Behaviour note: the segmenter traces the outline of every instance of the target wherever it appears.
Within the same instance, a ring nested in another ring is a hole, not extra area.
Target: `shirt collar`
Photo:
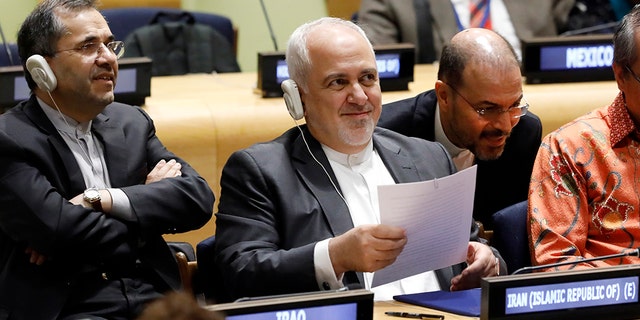
[[[336,162],[347,167],[359,165],[370,159],[373,151],[373,145],[371,138],[366,147],[361,152],[353,154],[347,154],[341,153],[323,144],[322,143],[322,148],[326,155],[328,159]]]
[[[66,115],[60,112],[56,109],[50,106],[43,101],[39,98],[37,98],[39,105],[47,117],[52,123],[57,130],[64,132],[73,136],[76,136],[77,132],[81,133],[86,134],[90,131],[91,127],[92,121],[81,123]]]
[[[452,158],[458,155],[458,154],[467,149],[460,148],[454,145],[448,138],[445,133],[441,122],[439,108],[439,103],[436,104],[435,116],[434,131],[435,137],[435,141],[441,143],[444,147],[449,153]]]
[[[624,94],[620,92],[608,108],[608,113],[610,120],[611,135],[610,140],[611,145],[614,146],[625,138],[633,133],[637,135],[638,129],[627,109],[624,98]]]

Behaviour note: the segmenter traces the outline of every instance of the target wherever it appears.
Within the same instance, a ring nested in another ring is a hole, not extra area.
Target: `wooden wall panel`
[[[348,20],[350,20],[353,14],[359,10],[361,0],[326,0],[327,12],[329,16],[342,18]]]
[[[102,9],[122,7],[160,7],[181,8],[181,0],[100,0],[100,8]]]

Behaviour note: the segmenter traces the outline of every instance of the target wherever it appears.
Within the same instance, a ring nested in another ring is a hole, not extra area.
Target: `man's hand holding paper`
[[[431,270],[435,270],[470,260],[471,270],[466,271],[469,276],[476,275],[484,269],[479,264],[486,264],[487,254],[495,260],[488,246],[483,249],[469,244],[469,232],[472,221],[472,215],[475,186],[476,165],[455,174],[438,179],[422,182],[380,186],[378,190],[381,220],[382,224],[404,228],[407,234],[408,241],[403,250],[394,263],[383,269],[376,271],[372,286],[377,286]],[[463,274],[451,288],[463,288],[474,281]],[[477,258],[484,258],[476,263]]]
[[[336,276],[340,277],[345,272],[351,270],[355,270],[363,272],[372,272],[385,267],[393,263],[401,252],[407,242],[407,238],[405,230],[399,227],[379,224],[381,225],[362,225],[354,228],[341,235],[330,240],[329,245],[329,250],[331,259]]]

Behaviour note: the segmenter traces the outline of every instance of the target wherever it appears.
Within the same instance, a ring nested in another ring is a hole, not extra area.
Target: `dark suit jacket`
[[[365,31],[373,44],[385,44],[403,42],[416,44],[417,50],[416,56],[418,63],[429,63],[434,60],[426,60],[422,48],[428,45],[432,45],[437,61],[444,45],[459,31],[450,0],[362,0],[358,16],[358,21]],[[575,0],[538,0],[534,2],[519,0],[503,0],[518,38],[523,39],[546,36],[556,36],[558,27],[562,27],[566,22]],[[429,39],[433,43],[425,43],[425,39]]]
[[[303,125],[304,134],[310,149],[326,171],[311,157],[297,127],[293,128],[271,142],[258,144],[232,154],[222,172],[219,211],[216,215],[216,262],[230,300],[245,296],[258,296],[319,290],[314,271],[314,247],[316,242],[342,234],[353,227],[350,213],[329,179],[337,181],[329,163],[320,145]],[[374,146],[396,182],[415,182],[446,176],[454,172],[455,168],[443,147],[439,144],[406,137],[382,128],[376,128],[373,139]],[[460,266],[437,270],[437,275],[442,288],[448,290],[451,277],[461,271]],[[344,285],[362,284],[362,273],[348,272],[344,278]],[[477,241],[477,229],[473,223],[472,239]]]
[[[529,183],[535,157],[541,142],[542,126],[538,117],[529,111],[513,129],[501,157],[492,161],[476,161],[477,166],[476,191],[474,206],[474,219],[483,223],[487,229],[492,229],[491,215],[497,211],[510,205],[527,199]],[[378,125],[408,136],[421,138],[431,141],[435,141],[435,114],[437,99],[434,90],[430,90],[413,97],[384,105]]]
[[[80,280],[83,271],[123,267],[138,259],[160,277],[159,287],[175,289],[180,287],[177,265],[161,234],[182,232],[202,227],[211,217],[214,197],[206,182],[186,163],[167,150],[156,137],[152,121],[142,109],[117,103],[110,104],[93,121],[92,132],[102,141],[112,187],[122,189],[129,198],[135,217],[134,221],[125,221],[67,202],[86,188],[79,166],[67,145],[32,96],[30,100],[21,103],[0,117],[0,319],[55,319],[70,293],[70,285]],[[182,176],[144,185],[146,176],[159,160],[173,158],[182,163]],[[25,250],[29,246],[49,258],[41,267],[31,264]]]

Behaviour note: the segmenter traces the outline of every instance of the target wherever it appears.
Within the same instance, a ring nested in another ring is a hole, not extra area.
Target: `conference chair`
[[[174,254],[174,255],[178,253],[183,253],[188,260],[191,261],[195,261],[196,257],[195,251],[193,247],[190,243],[186,242],[176,241],[168,241],[167,244]]]
[[[121,8],[113,8],[100,10],[107,21],[112,32],[117,40],[124,40],[130,33],[139,28],[150,24],[155,17],[161,12],[171,15],[179,15],[185,11],[174,8],[148,7],[125,7]],[[237,55],[237,43],[238,31],[233,25],[231,20],[227,17],[218,14],[193,11],[189,12],[194,18],[196,23],[207,25],[214,29],[224,36],[233,49],[234,54]]]
[[[183,291],[192,295],[193,295],[200,304],[205,304],[205,297],[201,288],[201,283],[198,274],[198,263],[197,263],[195,250],[191,244],[187,242],[172,241],[167,243],[174,254],[176,259],[183,288]]]
[[[176,258],[179,270],[180,276],[183,286],[184,291],[193,295],[197,297],[199,290],[194,289],[196,285],[197,287],[198,282],[196,278],[197,276],[197,270],[198,268],[197,261],[190,261],[186,255],[182,252],[176,252]]]
[[[209,303],[228,302],[220,288],[221,278],[215,262],[215,254],[214,250],[215,246],[215,235],[213,235],[196,244],[196,254],[198,262],[198,280],[200,284],[200,288],[207,302]]]
[[[476,226],[477,224],[478,230],[478,236],[481,238],[485,239],[487,242],[487,244],[491,245],[491,241],[493,233],[493,230],[485,229],[484,225],[483,223],[479,221],[475,221]]]
[[[195,252],[190,243],[182,242],[167,242],[175,255],[184,291],[194,295],[198,302],[202,304],[214,303],[219,301],[218,290],[219,276],[215,264],[214,248],[215,244],[215,236],[211,236],[197,244]]]
[[[152,20],[150,24],[136,29],[124,39],[125,47],[124,57],[148,57],[152,60],[151,71],[152,76],[181,75],[191,73],[212,73],[239,72],[240,68],[230,44],[221,33],[207,25],[196,22],[195,16],[191,12],[183,11],[176,14],[161,11]]]
[[[189,242],[172,241],[166,242],[177,260],[181,279],[182,280],[185,291],[193,292],[192,279],[193,277],[191,276],[194,271],[196,266],[196,255],[193,247]]]
[[[528,201],[525,200],[503,209],[493,214],[493,227],[492,246],[498,250],[506,263],[509,274],[522,267],[531,266],[531,258],[529,248],[527,228],[527,219]]]

